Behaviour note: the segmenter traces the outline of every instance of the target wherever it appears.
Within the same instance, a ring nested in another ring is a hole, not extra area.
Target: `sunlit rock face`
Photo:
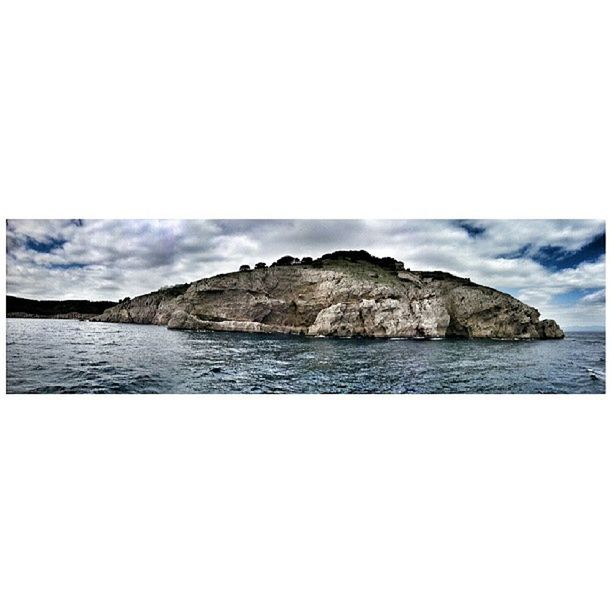
[[[421,272],[404,270],[401,263],[379,265],[376,261],[367,261],[349,253],[346,258],[320,259],[312,263],[280,266],[224,274],[126,300],[92,320],[100,321],[165,325],[172,329],[291,333],[318,336],[414,337],[427,338],[447,337],[517,339],[563,339],[563,332],[553,320],[540,321],[537,310],[506,294],[442,272]]]

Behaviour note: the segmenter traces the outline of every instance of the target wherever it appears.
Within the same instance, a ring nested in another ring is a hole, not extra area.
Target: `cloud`
[[[603,325],[603,289],[605,285],[604,222],[596,220],[312,220],[305,219],[251,220],[8,220],[7,225],[7,291],[12,294],[41,299],[81,298],[100,299],[119,299],[152,291],[163,285],[192,281],[210,275],[235,270],[243,263],[271,262],[284,255],[315,256],[338,249],[365,249],[379,256],[391,256],[402,260],[412,269],[441,269],[508,292],[538,308],[544,317],[559,318],[560,324],[584,316]],[[572,291],[583,292],[570,303],[559,303],[558,298]]]
[[[605,289],[601,289],[599,290],[588,294],[582,297],[581,301],[588,304],[605,304]]]

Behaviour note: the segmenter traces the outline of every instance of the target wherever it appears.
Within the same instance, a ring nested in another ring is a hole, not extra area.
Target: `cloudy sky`
[[[401,260],[411,269],[438,269],[469,277],[474,281],[505,291],[539,309],[544,318],[554,318],[565,328],[603,328],[605,319],[605,223],[597,220],[96,220],[7,220],[7,294],[37,299],[119,299],[148,292],[165,285],[191,281],[218,273],[236,270],[242,264],[269,263],[286,254],[315,257],[337,249],[365,249],[378,256],[391,256]]]

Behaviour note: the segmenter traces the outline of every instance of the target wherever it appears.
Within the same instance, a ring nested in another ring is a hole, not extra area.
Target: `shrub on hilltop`
[[[293,265],[298,264],[300,260],[297,258],[289,255],[285,255],[287,256],[282,257],[273,263],[272,266],[289,266]]]
[[[364,262],[373,264],[385,269],[392,270],[404,270],[404,263],[391,257],[386,257],[380,258],[373,255],[364,250],[340,250],[325,254],[315,261],[319,262],[326,261],[338,261],[343,260],[355,263]]]

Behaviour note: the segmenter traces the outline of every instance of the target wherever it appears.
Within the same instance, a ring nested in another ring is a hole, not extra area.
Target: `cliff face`
[[[339,260],[323,260],[313,265],[279,266],[221,275],[195,282],[177,289],[163,290],[122,302],[92,320],[99,321],[166,325],[171,329],[211,330],[295,333],[318,336],[517,338],[563,338],[563,332],[553,320],[539,321],[539,311],[506,294],[445,273],[392,270],[370,262]]]

